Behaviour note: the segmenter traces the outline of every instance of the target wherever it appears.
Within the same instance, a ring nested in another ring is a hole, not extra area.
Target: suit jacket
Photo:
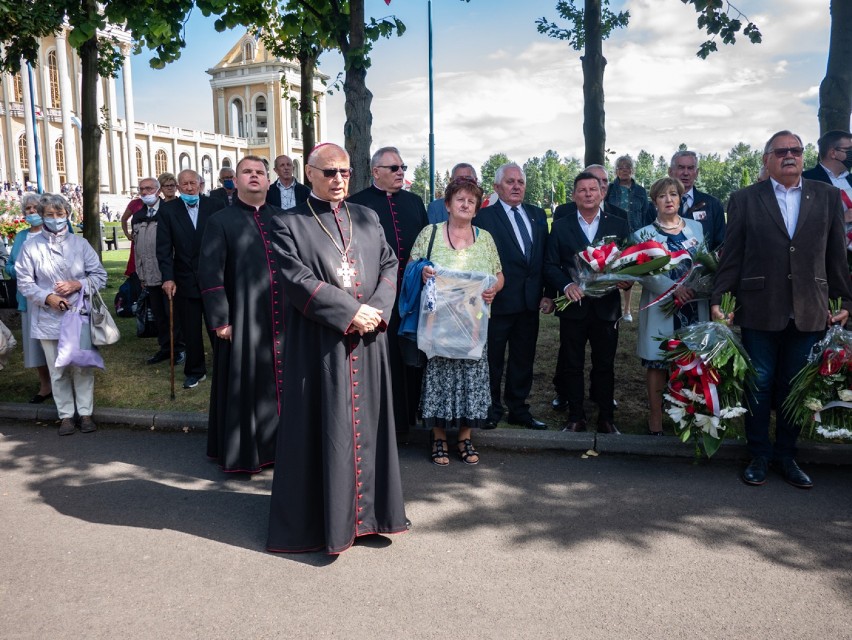
[[[803,172],[802,177],[806,179],[818,181],[834,185],[833,184],[828,174],[823,166],[819,162],[816,166]],[[846,180],[852,187],[852,172],[846,176]]]
[[[279,181],[277,180],[270,185],[266,198],[267,203],[280,208],[282,206],[280,189],[278,185]],[[294,180],[294,192],[295,200],[297,205],[306,202],[311,192],[310,188]]]
[[[705,243],[710,251],[717,249],[725,241],[726,226],[724,209],[720,201],[713,196],[693,188],[693,203],[686,212],[682,214],[684,218],[688,218],[700,221],[703,229]],[[654,206],[654,217],[656,217],[656,210]]]
[[[198,264],[203,234],[207,222],[214,213],[223,208],[222,200],[200,195],[197,227],[194,227],[184,202],[179,198],[161,204],[158,213],[157,236],[157,258],[162,276],[162,281],[175,281],[178,295],[193,298],[200,298],[200,292],[197,281]]]
[[[578,209],[576,203],[570,202],[558,206],[554,211],[552,215],[552,220],[554,222],[566,216],[571,216],[576,217]],[[603,207],[604,213],[628,220],[628,213],[619,207],[607,201],[603,201]]]
[[[547,249],[544,271],[548,284],[556,289],[560,295],[564,292],[565,287],[574,282],[573,271],[576,267],[576,256],[590,244],[576,216],[565,216],[553,223]],[[581,303],[572,303],[556,314],[562,317],[579,320],[587,317],[589,313],[593,313],[601,320],[615,322],[621,315],[620,296],[618,290],[599,298],[584,297]],[[603,212],[593,243],[599,243],[604,237],[613,236],[622,242],[629,235],[628,220]]]
[[[724,291],[731,291],[737,298],[736,322],[743,327],[767,331],[780,331],[786,327],[791,314],[799,331],[820,331],[826,328],[829,298],[843,297],[843,308],[852,311],[852,294],[846,256],[845,228],[840,192],[837,188],[807,178],[803,181],[800,211],[793,239],[789,237],[770,179],[731,194],[728,207],[728,234],[717,274],[711,304],[718,304]]]
[[[222,207],[230,206],[236,202],[237,195],[237,191],[235,189],[232,196],[234,202],[229,202],[228,199],[227,192],[224,187],[221,187],[216,189],[211,190],[208,194],[210,198],[217,199],[222,201]]]
[[[497,248],[505,281],[503,289],[497,294],[492,305],[492,314],[503,315],[538,310],[541,299],[545,294],[545,287],[543,275],[543,266],[548,236],[548,229],[545,211],[540,208],[524,202],[523,208],[530,220],[532,231],[532,258],[527,260],[504,210],[502,203],[498,200],[494,205],[480,209],[473,222],[477,226],[488,231],[491,235]]]

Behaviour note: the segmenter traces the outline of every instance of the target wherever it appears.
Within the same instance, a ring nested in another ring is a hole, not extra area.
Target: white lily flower
[[[724,430],[724,426],[720,426],[720,421],[719,417],[696,413],[694,417],[697,426],[699,426],[704,432],[709,434],[716,439],[720,438],[719,429]]]
[[[819,412],[823,410],[823,405],[818,399],[814,398],[807,398],[804,402],[805,407],[815,412]]]
[[[852,390],[848,389],[841,389],[838,394],[840,400],[847,402],[852,401]]]

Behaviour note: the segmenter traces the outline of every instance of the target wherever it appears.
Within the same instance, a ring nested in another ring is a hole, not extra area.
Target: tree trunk
[[[318,57],[309,47],[300,52],[298,59],[300,63],[301,71],[300,104],[299,109],[301,120],[301,126],[303,146],[303,167],[307,165],[309,154],[316,144],[315,113],[313,87],[313,79]]]
[[[850,127],[850,114],[852,114],[852,66],[848,63],[852,58],[852,3],[847,0],[832,0],[830,7],[831,19],[830,39],[826,75],[820,85],[820,104],[818,115],[821,135],[830,130],[839,130],[848,131]]]
[[[364,0],[350,0],[349,37],[347,42],[345,35],[338,38],[341,51],[344,55],[346,69],[344,83],[346,121],[344,125],[345,147],[350,156],[351,164],[354,170],[349,186],[349,193],[353,194],[371,185],[370,156],[372,115],[371,110],[372,94],[367,88],[365,80],[366,74],[362,52],[365,41],[365,21]]]
[[[81,130],[83,177],[82,181],[83,197],[83,235],[101,257],[101,247],[99,191],[99,151],[102,132],[99,125],[99,115],[97,107],[97,85],[99,78],[97,62],[98,58],[97,39],[95,35],[80,47],[81,69]]]
[[[584,25],[586,38],[584,55],[581,59],[584,81],[583,87],[584,97],[584,122],[583,127],[585,143],[585,164],[604,164],[606,141],[603,80],[606,61],[602,54],[601,0],[586,0],[585,4]]]

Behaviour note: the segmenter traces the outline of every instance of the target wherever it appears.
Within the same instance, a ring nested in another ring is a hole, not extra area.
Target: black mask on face
[[[842,160],[842,164],[846,167],[847,170],[852,170],[852,149],[848,149],[846,152],[845,159]]]

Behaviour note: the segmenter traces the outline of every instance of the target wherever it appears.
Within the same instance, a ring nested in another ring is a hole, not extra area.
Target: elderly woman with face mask
[[[50,377],[43,350],[39,340],[32,337],[26,299],[19,290],[17,294],[18,310],[21,314],[22,326],[22,342],[25,368],[36,368],[39,380],[39,389],[29,403],[38,404],[50,398],[52,394]],[[17,232],[6,266],[6,273],[13,279],[17,279],[16,264],[18,259],[25,244],[35,239],[42,231],[42,217],[38,212],[39,194],[25,194],[22,199],[21,206],[26,221],[31,227]]]
[[[63,196],[45,193],[38,202],[38,211],[43,220],[43,232],[25,244],[16,264],[19,291],[27,300],[31,336],[40,341],[51,378],[53,394],[61,422],[58,435],[71,435],[76,431],[75,412],[80,416],[80,432],[87,433],[97,430],[92,418],[93,404],[94,372],[93,368],[55,367],[62,315],[79,304],[79,296],[87,294],[87,287],[103,288],[106,283],[106,272],[94,250],[83,237],[69,233],[70,205]]]

